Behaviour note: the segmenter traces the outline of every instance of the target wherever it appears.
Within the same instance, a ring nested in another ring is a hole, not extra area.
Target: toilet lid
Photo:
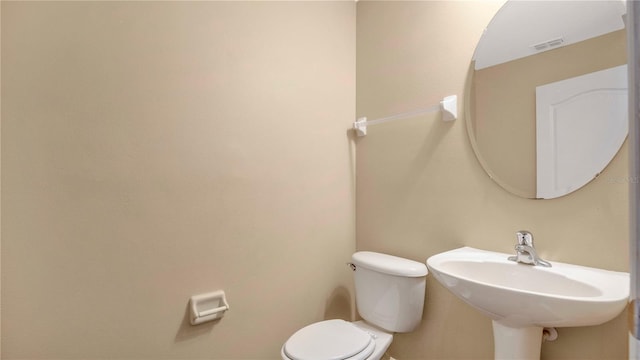
[[[285,345],[283,350],[288,357],[294,360],[320,359],[333,360],[340,360],[350,358],[355,359],[366,359],[373,351],[375,344],[371,335],[348,322],[338,319],[319,322],[309,325],[299,330],[291,336]]]

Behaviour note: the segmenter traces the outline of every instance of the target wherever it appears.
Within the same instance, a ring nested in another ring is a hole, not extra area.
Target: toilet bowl
[[[370,252],[358,252],[353,254],[351,266],[354,271],[356,306],[363,321],[349,322],[339,319],[326,320],[311,324],[295,332],[281,348],[281,356],[283,360],[380,360],[392,342],[394,332],[410,332],[421,322],[424,302],[427,269],[424,263],[401,258],[385,254]]]
[[[381,329],[376,328],[362,321],[348,322],[338,319],[333,319],[319,322],[309,325],[299,330],[282,346],[281,353],[282,359],[287,360],[318,359],[380,360],[393,340],[393,335]]]

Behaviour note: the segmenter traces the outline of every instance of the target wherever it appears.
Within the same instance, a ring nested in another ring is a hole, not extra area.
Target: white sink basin
[[[561,263],[553,262],[551,268],[521,264],[507,260],[508,254],[463,247],[430,257],[427,261],[427,265],[438,281],[463,300],[493,319],[512,326],[566,327],[596,325],[613,319],[626,307],[629,296],[629,274]]]
[[[522,335],[530,338],[534,334],[541,333],[531,346],[541,339],[542,327],[568,327],[597,325],[613,319],[623,311],[628,302],[630,282],[629,273],[617,272],[556,262],[551,262],[553,267],[531,266],[507,260],[510,254],[487,251],[464,247],[432,256],[427,261],[427,266],[436,279],[458,297],[490,318],[494,321],[494,335],[496,343],[496,358],[500,352],[504,357],[515,356],[519,357],[524,356],[512,353],[506,354],[498,348],[499,337],[505,335],[503,330],[526,329],[531,333]],[[536,357],[539,357],[539,344]],[[535,355],[526,357],[535,359]]]

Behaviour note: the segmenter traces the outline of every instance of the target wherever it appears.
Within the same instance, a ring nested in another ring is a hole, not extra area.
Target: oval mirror
[[[581,188],[601,173],[622,146],[628,132],[626,35],[624,27],[625,2],[619,0],[603,1],[527,1],[509,0],[496,14],[486,29],[477,46],[471,66],[466,108],[468,133],[476,155],[485,170],[494,181],[513,194],[527,198],[548,199],[562,196]]]

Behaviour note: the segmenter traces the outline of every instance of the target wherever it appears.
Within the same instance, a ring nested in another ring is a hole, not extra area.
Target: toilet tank
[[[424,305],[427,269],[424,263],[380,253],[363,251],[354,253],[351,260],[355,266],[354,275],[356,304],[358,312],[365,321],[391,332],[410,332],[421,322]]]

